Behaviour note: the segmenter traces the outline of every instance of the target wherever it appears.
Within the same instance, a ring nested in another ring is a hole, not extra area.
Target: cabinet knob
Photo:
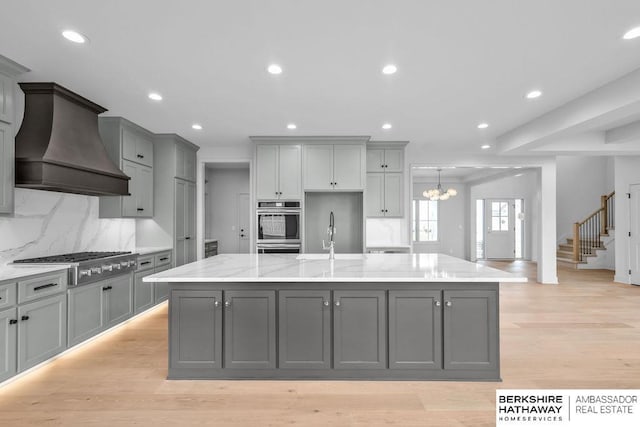
[[[22,322],[23,321],[29,320],[30,317],[27,315],[23,315],[21,318]]]
[[[9,325],[13,325],[18,323],[17,319],[10,319],[9,321]]]
[[[446,301],[445,304],[447,307],[451,307],[452,306],[452,302],[450,301]]]
[[[138,154],[137,153],[137,158],[141,158],[140,159],[144,158],[144,155]]]
[[[341,304],[339,300],[335,302],[335,306],[338,306],[338,308]]]
[[[231,306],[231,302],[229,301],[225,301],[224,305],[226,306],[224,307],[229,307]]]
[[[326,301],[326,299],[323,303],[324,306],[329,306],[329,301]]]
[[[219,302],[220,301],[216,300],[214,302],[214,307],[219,307]]]
[[[441,302],[436,300],[435,302],[435,306],[438,307],[442,306],[441,305]]]

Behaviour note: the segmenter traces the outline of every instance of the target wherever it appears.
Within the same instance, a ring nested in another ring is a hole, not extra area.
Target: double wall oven
[[[301,253],[301,233],[300,229],[301,219],[301,206],[299,201],[262,201],[258,203],[257,211],[257,233],[256,248],[258,253]]]

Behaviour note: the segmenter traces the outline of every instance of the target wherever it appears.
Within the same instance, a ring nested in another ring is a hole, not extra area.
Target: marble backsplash
[[[15,212],[13,216],[0,216],[0,266],[16,259],[83,251],[133,250],[135,246],[135,219],[98,219],[99,201],[98,197],[16,188],[15,193]]]

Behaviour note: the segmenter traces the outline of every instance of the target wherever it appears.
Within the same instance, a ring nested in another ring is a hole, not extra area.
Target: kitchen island
[[[169,379],[333,379],[500,380],[499,355],[499,282],[526,282],[525,278],[442,254],[338,254],[330,261],[327,254],[238,254],[217,256],[146,277],[144,281],[169,282]]]

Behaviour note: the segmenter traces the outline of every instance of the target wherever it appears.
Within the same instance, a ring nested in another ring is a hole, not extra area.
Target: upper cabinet
[[[0,54],[0,214],[9,213],[13,213],[14,187],[15,125],[15,102],[16,86],[15,77],[29,70],[1,55]]]
[[[377,142],[368,144],[366,159],[367,172],[366,197],[366,217],[400,217],[404,215],[403,203],[404,197],[403,187],[404,177],[404,148],[406,142]]]
[[[196,149],[194,150],[190,143],[179,143],[183,141],[177,141],[175,148],[176,155],[175,170],[175,177],[194,182],[196,181],[196,156],[197,158]],[[175,137],[179,139],[176,135]]]
[[[100,205],[99,214],[101,218],[148,218],[153,217],[154,212],[153,196],[154,190],[153,169],[154,159],[153,134],[123,118],[117,117],[99,118],[99,128],[101,137],[111,158],[131,180],[129,182],[129,196],[108,196],[100,198]]]
[[[366,152],[364,144],[308,144],[303,147],[303,186],[305,191],[362,191],[365,186],[365,158]]]
[[[298,200],[302,198],[301,179],[301,145],[297,144],[260,144],[256,146],[256,195],[257,199],[277,199]]]

